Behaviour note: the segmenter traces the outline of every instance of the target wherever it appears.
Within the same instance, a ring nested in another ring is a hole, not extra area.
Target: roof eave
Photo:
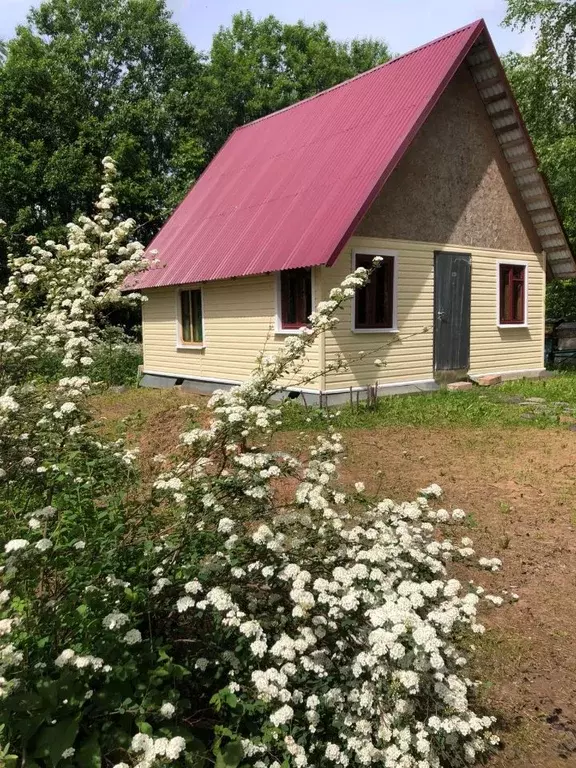
[[[471,73],[493,125],[504,156],[509,166],[525,206],[547,257],[547,268],[555,278],[576,278],[576,259],[545,175],[540,169],[537,155],[506,73],[487,28],[485,28],[482,43],[490,59],[480,60],[480,54],[470,62]],[[491,113],[490,106],[499,104],[495,100],[499,92],[498,88],[502,89],[502,102],[509,102],[511,111],[509,127],[505,124],[497,129],[495,122],[499,119],[500,123],[507,118],[498,118],[497,113]],[[526,194],[529,188],[521,183],[521,174],[525,179],[532,169],[538,180],[534,182],[533,189],[542,197],[544,205],[538,208],[531,208],[530,198]],[[503,140],[507,133],[514,137],[516,131],[521,135],[521,140],[512,138],[507,142]],[[556,232],[541,234],[542,230],[555,228]],[[526,162],[519,160],[521,149],[525,155]],[[544,213],[551,218],[545,221],[540,220]],[[557,255],[551,257],[551,247]],[[482,67],[482,74],[478,74],[478,67]],[[555,239],[561,238],[563,243],[557,243]],[[506,143],[515,144],[507,149]],[[541,226],[549,222],[551,227]],[[527,167],[516,168],[521,164]]]

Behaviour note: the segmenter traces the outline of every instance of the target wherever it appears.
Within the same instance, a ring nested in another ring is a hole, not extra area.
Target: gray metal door
[[[470,262],[470,254],[449,252],[435,252],[434,291],[434,367],[437,372],[465,373],[469,369],[470,346],[471,267]]]

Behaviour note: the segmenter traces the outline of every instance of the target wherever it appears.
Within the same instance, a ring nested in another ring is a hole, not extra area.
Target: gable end
[[[384,187],[356,229],[357,235],[457,245],[520,252],[539,252],[542,246],[498,141],[467,64],[463,63]]]

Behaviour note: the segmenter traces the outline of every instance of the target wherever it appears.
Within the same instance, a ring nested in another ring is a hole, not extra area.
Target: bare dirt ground
[[[491,711],[498,713],[504,748],[489,764],[496,768],[576,766],[576,433],[558,429],[535,430],[530,428],[496,429],[387,427],[370,430],[347,430],[344,437],[349,450],[343,467],[345,481],[363,479],[368,490],[400,500],[413,498],[418,490],[434,481],[445,489],[444,505],[464,508],[470,515],[466,525],[453,530],[453,534],[472,537],[479,555],[498,556],[505,562],[501,573],[477,575],[477,580],[494,591],[503,590],[519,593],[519,601],[488,612],[484,622],[489,629],[481,640],[473,671],[484,681],[482,698]],[[180,405],[204,400],[172,392],[140,392],[97,400],[96,410],[112,433],[119,420],[128,416],[128,438],[141,446],[144,466],[157,452],[171,454],[187,418]]]
[[[465,509],[471,515],[467,525],[457,532],[473,538],[477,553],[500,557],[505,565],[500,573],[477,577],[478,582],[489,585],[492,591],[504,590],[519,593],[520,601],[489,612],[485,619],[488,630],[481,642],[476,672],[486,682],[482,697],[500,717],[504,750],[490,763],[501,768],[576,766],[576,434],[557,430],[537,431],[519,428],[510,431],[454,429],[386,428],[375,431],[352,430],[345,437],[349,449],[345,469],[350,479],[365,476],[367,487],[398,499],[410,499],[419,488],[437,481],[445,491],[444,504]]]

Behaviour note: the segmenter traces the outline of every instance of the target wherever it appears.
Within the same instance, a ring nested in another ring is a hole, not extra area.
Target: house
[[[143,306],[144,385],[165,386],[177,383],[205,391],[239,382],[250,373],[259,350],[273,350],[305,324],[312,307],[356,267],[382,255],[383,264],[369,283],[341,313],[339,324],[312,347],[303,372],[317,377],[302,390],[309,401],[322,395],[327,403],[365,391],[377,381],[380,394],[433,389],[445,379],[496,373],[504,377],[539,376],[544,366],[544,300],[546,276],[575,277],[574,259],[503,70],[482,19],[308,99],[236,129],[152,243],[160,264],[139,276],[138,286],[149,299]],[[325,372],[325,367],[341,353],[351,362],[349,371]]]

